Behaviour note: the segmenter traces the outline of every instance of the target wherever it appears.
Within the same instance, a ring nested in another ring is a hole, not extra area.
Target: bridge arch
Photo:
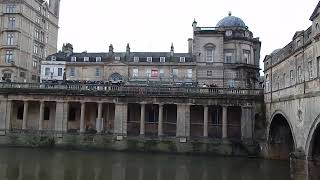
[[[289,154],[294,151],[296,147],[296,143],[293,129],[291,124],[288,118],[284,113],[280,111],[276,111],[271,117],[271,122],[268,128],[268,138],[269,154],[270,158],[277,159],[289,159]]]
[[[309,159],[317,159],[319,162],[320,160],[320,113],[314,121],[310,129],[307,140],[305,149],[307,154],[306,154]]]

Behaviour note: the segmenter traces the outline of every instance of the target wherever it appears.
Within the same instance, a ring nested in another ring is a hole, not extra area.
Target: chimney
[[[67,56],[71,56],[69,55],[73,54],[73,45],[69,43],[65,43],[67,44],[63,44],[62,51],[63,52],[67,54]]]
[[[174,54],[174,47],[172,42],[171,46],[170,55],[173,56]]]
[[[127,55],[130,54],[130,46],[128,42],[126,48],[126,53]]]
[[[110,44],[109,49],[109,53],[111,56],[114,52],[114,49],[112,44]]]
[[[188,40],[188,53],[192,54],[193,52],[193,40],[194,39],[190,38]]]

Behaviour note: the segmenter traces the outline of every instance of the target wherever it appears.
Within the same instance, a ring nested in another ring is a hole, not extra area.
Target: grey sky
[[[191,25],[194,18],[198,21],[198,26],[214,27],[218,21],[227,15],[230,10],[233,15],[241,18],[253,33],[255,37],[259,37],[262,42],[261,62],[265,55],[271,53],[274,49],[282,47],[289,43],[296,31],[307,29],[311,24],[309,18],[317,4],[319,0],[211,0],[106,0],[61,0],[61,8],[60,15],[58,49],[61,49],[62,43],[69,42],[73,44],[75,51],[80,52],[87,50],[89,52],[103,52],[108,51],[109,44],[112,43],[116,51],[125,51],[126,44],[129,43],[132,51],[169,51],[172,41],[176,52],[187,52],[187,39],[192,37],[192,29]]]

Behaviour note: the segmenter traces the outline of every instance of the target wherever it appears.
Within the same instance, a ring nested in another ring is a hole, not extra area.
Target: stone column
[[[204,137],[208,137],[208,107],[206,104],[204,107],[204,116],[203,131],[203,135]]]
[[[101,127],[102,125],[102,109],[103,105],[102,102],[99,102],[98,105],[98,116],[96,120],[96,127],[97,133],[101,133],[102,129]]]
[[[145,132],[145,105],[146,105],[145,103],[141,103],[141,106],[140,111],[141,109],[140,118],[140,135],[143,136],[144,136]]]
[[[7,102],[6,109],[6,118],[5,116],[6,124],[6,130],[9,130],[10,132],[11,128],[11,123],[12,107],[12,100],[8,100]]]
[[[55,126],[54,130],[58,132],[67,132],[67,128],[68,112],[69,110],[68,106],[68,102],[61,101],[57,101],[56,104],[55,124]]]
[[[158,120],[158,136],[163,136],[163,104],[159,104],[159,113],[158,117],[159,115]]]
[[[81,107],[80,122],[80,133],[84,133],[85,131],[85,102],[81,102]]]
[[[308,162],[306,159],[305,153],[300,151],[295,151],[290,154],[290,175],[292,180],[308,180],[308,174],[313,173],[310,171],[309,173],[309,169]]]
[[[115,109],[114,126],[114,134],[117,135],[122,135],[126,136],[127,134],[127,104],[123,103],[116,103],[115,105]]]
[[[222,106],[223,111],[222,120],[222,138],[224,139],[228,138],[228,133],[227,135],[228,131],[227,133],[228,129],[227,118],[227,106]]]
[[[253,138],[253,119],[254,117],[252,113],[253,113],[253,109],[252,106],[242,106],[241,111],[241,139],[244,140],[249,140]]]
[[[5,100],[1,100],[0,103],[0,135],[4,135],[6,130],[8,130],[7,127],[6,122],[7,112],[7,108],[9,101]]]
[[[24,107],[23,116],[22,129],[25,130],[27,129],[27,123],[28,109],[28,101],[24,101]]]
[[[179,137],[189,137],[190,135],[190,105],[186,104],[178,104],[177,107],[177,123],[176,136]]]
[[[40,108],[39,121],[39,125],[38,130],[41,130],[39,131],[43,130],[43,126],[44,114],[44,101],[40,101]]]

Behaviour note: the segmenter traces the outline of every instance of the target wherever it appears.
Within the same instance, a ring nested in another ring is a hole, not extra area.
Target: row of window
[[[207,48],[206,50],[206,54],[205,61],[208,62],[213,62],[214,60],[214,49],[212,48]],[[251,64],[251,60],[250,51],[248,50],[243,50],[243,59],[242,61],[247,64]],[[233,53],[231,52],[226,52],[225,55],[225,63],[233,63]]]
[[[166,57],[160,57],[160,62],[162,63],[166,62]],[[77,61],[77,57],[71,57],[71,62],[75,62]],[[151,57],[147,57],[147,62],[153,62],[153,58]],[[139,62],[140,58],[138,57],[134,57],[134,62]],[[84,62],[89,62],[89,57],[84,57]],[[101,62],[101,57],[96,57],[96,62]],[[180,62],[185,62],[185,57],[180,57]],[[121,57],[117,56],[116,55],[115,60],[116,60],[120,61],[121,59]],[[51,58],[52,61],[55,61],[56,59],[55,55],[54,57],[53,55]]]
[[[55,68],[51,68],[47,67],[45,69],[45,76],[50,76],[48,75],[53,76],[55,72]],[[57,76],[60,76],[60,78],[63,74],[63,68],[57,68]]]
[[[164,77],[164,70],[162,69],[146,69],[146,76],[149,77]],[[134,70],[133,68],[132,74],[133,78],[135,78],[139,77],[139,69],[135,68]],[[177,69],[172,69],[172,77],[178,77],[179,73],[179,70]],[[191,79],[193,74],[193,70],[191,69],[187,69],[187,78],[190,78]]]
[[[280,89],[280,83],[283,84],[283,86],[286,86],[286,74],[285,72],[282,76],[282,83],[280,81],[280,76],[276,76],[278,77],[275,79],[276,88],[279,89]],[[309,80],[312,80],[314,78],[313,69],[313,61],[308,61],[308,74]],[[297,73],[296,71],[297,77],[297,82],[300,83],[303,81],[302,72],[302,67],[300,66],[297,67]],[[291,86],[294,81],[294,70],[290,70],[289,75],[290,84]],[[317,58],[317,76],[320,77],[320,58]],[[268,92],[269,90],[269,85],[270,79],[268,73],[266,76],[266,86]]]

